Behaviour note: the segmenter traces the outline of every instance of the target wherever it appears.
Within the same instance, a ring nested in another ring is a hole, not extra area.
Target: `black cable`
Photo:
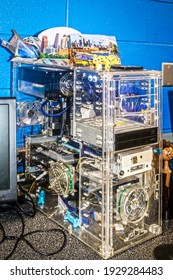
[[[30,203],[32,207],[32,211],[30,212],[28,211],[27,213],[24,209],[24,207],[23,209],[17,201],[16,203],[17,207],[26,215],[30,217],[34,217],[36,213],[36,208],[35,203],[31,195],[18,183],[18,184],[20,191],[22,191],[28,198],[25,197],[24,201],[29,203],[29,205]]]
[[[0,224],[0,229],[2,233],[2,237],[0,241],[0,244],[4,242],[5,238],[5,231],[1,223]]]
[[[61,229],[55,228],[51,229],[43,230],[37,230],[29,232],[23,235],[22,241],[23,240],[36,252],[44,256],[50,256],[58,253],[63,250],[63,249],[66,245],[66,242],[67,240],[65,232]],[[32,234],[39,233],[49,233],[51,232],[57,232],[62,233],[64,239],[62,244],[59,249],[56,250],[52,252],[42,252],[40,251],[28,241],[25,237],[26,237]]]
[[[26,244],[37,253],[44,256],[50,256],[58,253],[63,250],[63,249],[66,245],[67,239],[65,232],[61,229],[57,228],[48,229],[44,230],[35,230],[24,234],[25,226],[24,220],[22,215],[20,211],[22,211],[22,213],[26,214],[26,211],[23,211],[23,208],[19,207],[19,204],[12,204],[14,205],[10,205],[0,206],[0,211],[6,212],[10,210],[10,212],[17,214],[21,221],[22,227],[21,234],[20,232],[19,236],[10,236],[6,235],[3,225],[0,222],[0,230],[2,233],[2,237],[0,241],[0,245],[1,244],[6,240],[7,241],[11,240],[15,240],[15,243],[12,250],[11,251],[5,258],[5,260],[9,259],[14,253],[20,241],[25,241]],[[56,232],[61,233],[63,237],[63,241],[61,246],[56,250],[52,252],[43,252],[37,249],[27,238],[30,234],[31,235],[38,233],[49,233],[52,232]],[[26,215],[31,217],[30,215]]]
[[[16,240],[16,241],[11,252],[5,257],[5,260],[9,259],[13,254],[15,251],[20,240],[24,233],[24,229],[25,227],[23,217],[21,213],[13,207],[9,205],[7,205],[6,208],[3,207],[4,212],[6,209],[7,211],[11,210],[16,213],[17,213],[17,214],[20,218],[22,222],[22,228],[21,233],[18,237],[14,236],[6,236],[4,228],[3,227],[4,235],[4,241],[7,240]],[[2,209],[1,206],[0,209]]]
[[[16,202],[16,206],[21,210],[21,212],[25,214],[26,216],[33,217],[36,215],[36,210],[35,209],[32,211],[27,211],[23,208],[21,206],[18,202]],[[32,201],[28,201],[30,200],[25,199],[26,202],[28,202],[28,204]]]

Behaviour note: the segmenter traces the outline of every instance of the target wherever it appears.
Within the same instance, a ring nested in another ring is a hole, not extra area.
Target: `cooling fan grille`
[[[34,101],[32,102],[21,102],[17,103],[17,123],[19,126],[23,126],[41,124],[44,122],[44,117],[42,113],[41,112],[41,103],[38,101]]]
[[[121,189],[119,193],[118,194],[118,213],[123,223],[136,223],[142,220],[146,215],[148,211],[149,203],[149,196],[147,191],[138,184],[135,184],[135,185]]]
[[[56,161],[57,162],[50,162],[49,177],[50,184],[49,188],[55,191],[57,194],[65,196],[68,196],[69,193],[72,192],[73,188],[73,168],[65,163]]]
[[[68,97],[71,96],[72,96],[73,92],[73,75],[70,71],[69,73],[67,73],[61,77],[59,84],[60,90],[63,95]]]

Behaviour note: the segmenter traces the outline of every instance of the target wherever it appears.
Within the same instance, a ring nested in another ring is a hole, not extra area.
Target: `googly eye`
[[[88,77],[88,81],[92,82],[92,75],[89,75]]]
[[[97,82],[98,78],[97,80],[97,76],[93,76],[92,80],[93,80],[94,83]]]

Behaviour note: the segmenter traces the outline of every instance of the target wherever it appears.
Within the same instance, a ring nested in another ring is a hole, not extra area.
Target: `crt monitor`
[[[15,98],[4,98],[0,97],[0,204],[15,201],[17,198],[17,171],[16,163],[17,165],[16,154],[16,102]]]

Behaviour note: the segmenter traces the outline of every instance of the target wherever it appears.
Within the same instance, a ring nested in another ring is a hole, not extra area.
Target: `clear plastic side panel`
[[[25,139],[27,136],[39,134],[45,132],[51,135],[55,135],[60,138],[64,135],[71,135],[72,98],[73,94],[73,69],[66,67],[60,67],[35,64],[13,63],[13,76],[12,95],[16,97],[17,103],[17,144],[18,148],[23,148],[25,144]]]
[[[160,145],[160,73],[155,71],[129,72],[109,72],[101,73],[87,70],[77,69],[75,75],[74,117],[73,126],[73,137],[81,143],[81,150],[79,164],[80,192],[79,201],[81,228],[81,239],[99,253],[102,257],[107,258],[136,244],[140,243],[161,233],[160,192],[160,156],[161,152]]]
[[[35,97],[34,94],[28,94],[27,90],[24,89],[24,87],[21,87],[21,73],[25,68],[30,69],[34,68],[33,67],[32,65],[27,65],[16,62],[12,64],[13,68],[12,67],[13,72],[12,79],[12,95],[16,97],[17,105],[17,117],[16,115],[17,123],[17,148],[19,149],[23,149],[25,145],[25,140],[27,136],[31,135],[35,135],[41,133],[44,124],[46,120],[45,116],[41,113],[41,105],[40,98]]]
[[[113,210],[114,214],[113,223],[113,248],[117,252],[134,245],[161,233],[160,193],[160,159],[161,151],[160,142],[161,138],[160,133],[160,72],[145,71],[147,72],[125,75],[124,74],[120,77],[114,76],[117,84],[116,99],[116,111],[114,131],[115,139],[115,147],[113,169],[113,173],[115,177],[113,189]]]

